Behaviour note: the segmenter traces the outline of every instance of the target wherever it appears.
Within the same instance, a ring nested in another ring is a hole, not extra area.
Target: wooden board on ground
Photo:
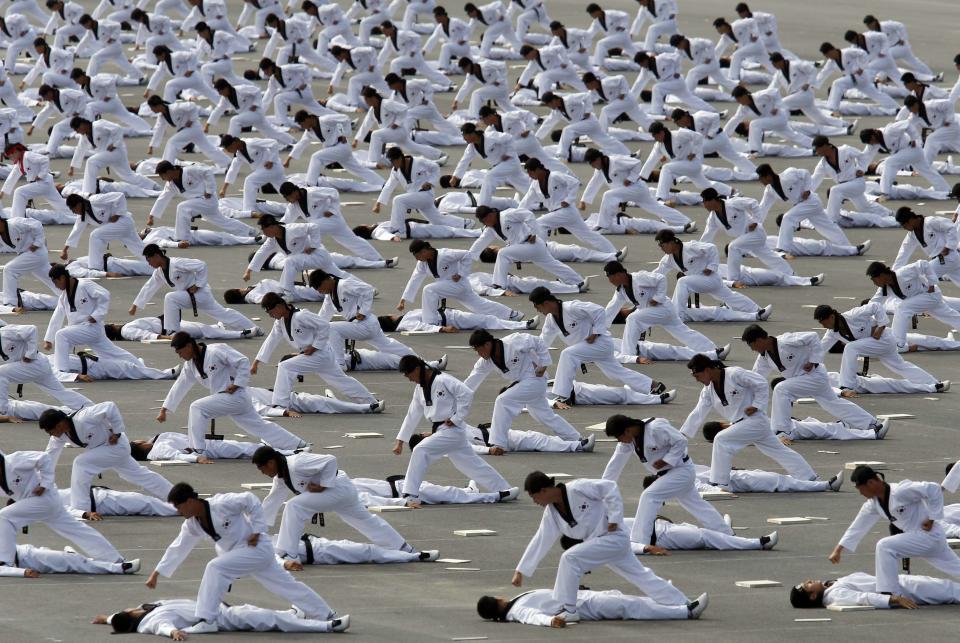
[[[746,580],[744,581],[736,581],[735,584],[737,587],[748,588],[765,588],[782,587],[782,582],[771,580]]]
[[[452,532],[456,535],[467,537],[492,536],[497,535],[497,531],[486,529],[462,529]]]

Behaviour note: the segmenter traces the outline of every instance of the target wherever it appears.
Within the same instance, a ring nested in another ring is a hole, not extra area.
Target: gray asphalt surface
[[[507,505],[428,508],[388,515],[388,520],[418,548],[439,548],[442,556],[469,559],[476,571],[458,571],[445,564],[315,567],[299,574],[341,613],[353,615],[350,641],[438,641],[481,636],[492,640],[634,640],[643,635],[687,641],[828,638],[835,640],[948,640],[956,636],[957,608],[926,608],[911,612],[809,613],[791,609],[786,598],[789,586],[806,578],[827,578],[873,568],[873,541],[887,532],[880,523],[858,551],[834,567],[825,559],[861,503],[848,481],[841,494],[756,495],[717,503],[720,510],[732,514],[740,535],[759,536],[773,530],[766,520],[773,516],[825,516],[830,520],[781,528],[781,545],[771,552],[684,552],[643,561],[690,596],[709,591],[711,606],[700,622],[584,624],[563,631],[484,623],[473,608],[480,594],[514,595],[509,578],[541,515],[527,497]],[[193,597],[213,546],[200,547],[173,577],[151,592],[142,583],[180,527],[179,518],[110,518],[96,525],[126,556],[143,558],[142,575],[121,577],[47,576],[38,580],[0,580],[0,637],[5,641],[101,640],[108,630],[88,625],[91,616],[163,597]],[[946,463],[958,459],[955,392],[930,396],[874,396],[860,401],[872,413],[915,413],[915,419],[896,422],[885,442],[805,442],[796,447],[825,478],[853,459],[889,462],[888,479],[940,480]],[[943,0],[799,3],[771,0],[753,6],[777,14],[783,44],[807,59],[819,59],[818,47],[825,38],[841,45],[845,29],[859,29],[865,12],[906,22],[915,52],[954,82],[950,40],[958,17],[957,3]],[[360,379],[388,404],[384,415],[319,416],[280,421],[319,447],[341,445],[334,453],[350,476],[380,477],[404,472],[408,457],[388,453],[411,394],[411,385],[396,373],[364,373]],[[798,274],[827,273],[826,285],[816,288],[747,290],[761,304],[773,303],[772,333],[815,328],[808,304],[829,303],[841,309],[873,292],[863,272],[869,260],[892,260],[904,234],[898,230],[852,230],[850,239],[875,243],[867,257],[796,260]],[[187,403],[162,426],[153,419],[170,382],[119,382],[81,385],[83,393],[96,401],[116,400],[133,438],[185,426]],[[661,414],[679,426],[700,390],[681,363],[658,363],[643,370],[680,392],[676,403],[657,408],[578,407],[565,415],[577,428],[600,422],[612,413]],[[533,469],[598,478],[614,445],[601,441],[595,453],[582,455],[513,454],[492,462],[514,485]],[[219,462],[215,465],[162,469],[173,480],[186,479],[202,492],[235,491],[242,482],[266,481],[249,462]],[[401,255],[400,268],[357,273],[380,290],[377,313],[391,312],[413,264],[404,244],[376,243],[385,256]],[[238,286],[250,248],[200,248],[178,253],[207,260],[214,291]],[[475,360],[465,334],[403,338],[426,357],[449,353],[451,374],[464,378]],[[688,34],[716,38],[710,22],[718,16],[734,17],[734,0],[681,1],[681,29]],[[720,344],[734,342],[730,364],[749,367],[754,359],[738,338],[743,324],[697,324],[697,328]],[[5,451],[43,448],[46,438],[34,422],[0,428],[0,443]],[[641,269],[661,256],[651,238],[632,236],[614,241],[629,248],[628,269]],[[249,580],[237,581],[226,601],[282,608],[287,607]],[[103,282],[112,290],[112,319],[123,320],[142,279]],[[956,355],[925,353],[910,358],[943,379],[960,379]],[[583,3],[550,0],[550,16],[575,27],[587,24]],[[177,359],[168,346],[126,344],[152,366],[172,367]],[[621,480],[627,514],[631,516],[642,488],[640,466],[631,466]],[[471,421],[489,421],[498,384],[487,382],[475,398]],[[348,194],[343,199],[365,203],[343,209],[351,224],[375,222],[369,207],[376,195]],[[609,571],[597,570],[582,581],[593,589],[632,589]],[[558,557],[558,547],[524,587],[551,587]],[[441,484],[466,482],[448,462],[433,466],[428,479]],[[66,544],[43,526],[34,526],[22,541],[55,547]],[[330,538],[358,538],[357,534],[332,515],[319,533]],[[736,466],[772,469],[775,464],[749,449],[737,457]],[[735,587],[735,580],[774,579],[784,587],[752,590]],[[489,528],[499,532],[496,537],[467,539],[452,534],[457,528]],[[700,437],[691,441],[690,454],[699,463],[709,463],[710,446]],[[584,299],[604,304],[612,292],[601,277]],[[58,484],[68,486],[73,453],[68,450],[58,466]],[[68,228],[47,227],[48,248],[60,249]],[[6,321],[46,326],[49,313],[32,313]],[[346,431],[378,431],[384,439],[354,440],[342,437]],[[813,159],[771,160],[774,167],[814,167]],[[129,201],[140,227],[151,204],[146,200]],[[147,140],[129,140],[130,159],[143,158]],[[252,381],[259,386],[272,386],[273,368],[264,368]],[[252,359],[260,342],[247,340],[232,343]],[[949,330],[933,320],[922,320],[921,331],[942,334]],[[950,204],[931,202],[917,208],[923,214],[951,208]],[[128,104],[139,103],[140,89],[122,88]],[[636,3],[613,0],[603,6],[635,11]],[[270,321],[257,306],[239,306],[243,313]],[[130,488],[111,473],[101,483],[119,489]],[[237,57],[239,68],[254,67],[258,55]],[[737,185],[749,196],[760,196],[758,183]],[[325,386],[310,377],[301,390],[319,392]],[[531,315],[534,309],[524,298],[508,301]],[[665,512],[678,521],[688,517],[675,505]],[[601,274],[601,265],[579,266],[583,274]],[[703,227],[704,210],[685,208]],[[515,428],[535,428],[529,418],[521,415]],[[795,622],[808,617],[831,617],[827,623]],[[821,410],[802,406],[797,412],[824,417]],[[46,399],[36,388],[26,387],[29,398]],[[461,15],[460,3],[446,3],[452,15]],[[882,124],[884,119],[864,119],[860,127]],[[244,638],[277,638],[278,634],[248,634]],[[930,572],[929,566],[914,562],[914,572]],[[65,172],[67,161],[57,160],[52,168]],[[828,357],[830,368],[839,368],[838,356]],[[584,180],[589,175],[580,164],[575,170]],[[958,294],[956,286],[946,285],[945,293]],[[305,170],[306,158],[290,170]],[[160,313],[158,304],[141,312]],[[318,97],[326,81],[314,85]],[[592,369],[587,381],[600,381]],[[283,640],[307,638],[289,633]],[[444,110],[452,95],[442,95]],[[222,431],[234,433],[224,420]]]

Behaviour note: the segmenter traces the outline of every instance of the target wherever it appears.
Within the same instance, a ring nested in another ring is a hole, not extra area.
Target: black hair
[[[686,367],[694,373],[703,371],[707,368],[723,368],[724,366],[722,362],[718,360],[712,359],[701,353],[695,355],[687,362]]]
[[[584,154],[584,159],[586,163],[591,164],[596,160],[603,158],[603,154],[600,150],[593,148],[588,148]]]
[[[387,150],[385,155],[388,160],[393,161],[402,159],[404,155],[403,150],[399,147],[394,146]]]
[[[494,337],[485,329],[478,329],[472,333],[469,339],[469,345],[473,348],[477,348],[489,342],[494,341]]]
[[[654,238],[655,242],[659,245],[664,243],[676,241],[678,240],[674,232],[668,228],[664,228],[657,232]]]
[[[45,431],[52,430],[59,422],[68,418],[67,414],[60,409],[52,408],[44,411],[40,416],[38,422],[41,429]]]
[[[772,176],[777,175],[770,164],[764,163],[757,167],[757,173],[759,177],[768,176]]]
[[[505,621],[506,615],[502,609],[498,600],[496,597],[485,595],[480,598],[477,603],[477,611],[480,617],[486,620]]]
[[[271,461],[279,458],[280,454],[273,448],[267,445],[263,445],[256,450],[252,456],[252,463],[258,467],[262,466]]]
[[[403,374],[409,374],[418,368],[425,368],[426,366],[425,362],[419,357],[415,355],[405,355],[400,360],[398,367],[398,371]]]
[[[526,476],[524,483],[524,491],[529,494],[535,494],[547,488],[552,488],[556,486],[555,479],[540,471],[533,471]]]
[[[242,291],[239,289],[228,289],[224,291],[223,297],[226,304],[240,304],[245,303],[245,298]]]
[[[868,267],[865,274],[870,278],[874,278],[892,271],[882,262],[874,261]]]
[[[717,421],[704,422],[702,429],[704,437],[707,441],[712,443],[717,435],[723,428],[722,424]]]
[[[483,263],[495,263],[498,254],[496,250],[492,248],[488,247],[482,250],[479,256],[479,260]]]
[[[625,415],[619,414],[615,414],[607,419],[604,431],[607,436],[619,439],[626,431],[630,426],[637,426],[642,429],[645,425],[645,420],[632,418]]]
[[[813,138],[812,144],[812,148],[815,149],[830,144],[829,138],[823,135],[818,135]]]
[[[898,224],[903,225],[914,218],[922,216],[913,211],[909,206],[903,206],[897,210],[895,217]]]
[[[261,229],[275,225],[282,225],[276,218],[276,217],[270,214],[262,214],[258,219],[258,224]]]
[[[110,617],[110,624],[113,629],[113,633],[120,634],[135,633],[146,614],[135,616],[126,611],[121,611],[114,614]]]
[[[64,265],[59,263],[57,264],[53,264],[48,272],[48,276],[53,282],[62,277],[66,277],[69,278],[69,273]]]
[[[819,322],[823,321],[832,315],[836,314],[837,312],[833,307],[825,304],[821,304],[816,307],[813,314],[814,319]]]
[[[171,338],[171,347],[175,350],[179,350],[190,344],[196,344],[194,338],[184,331],[179,331]]]
[[[750,91],[745,87],[741,85],[735,86],[731,93],[734,99],[739,98],[745,96],[750,95]]]
[[[538,286],[531,291],[528,298],[530,302],[536,305],[540,305],[548,301],[552,301],[560,303],[560,300],[555,296],[544,286]]]
[[[147,461],[149,454],[152,449],[145,446],[141,443],[137,443],[130,441],[130,452],[133,459],[137,461]]]
[[[720,196],[716,189],[712,187],[710,187],[703,190],[700,195],[703,202],[719,200]]]
[[[284,181],[280,186],[279,190],[280,194],[284,197],[288,196],[299,189],[297,185],[289,181]]]
[[[868,465],[858,465],[851,474],[850,480],[856,487],[866,483],[872,479],[882,479],[880,475],[873,468]]]
[[[760,339],[763,339],[769,337],[769,333],[767,331],[757,324],[751,324],[745,328],[741,336],[741,340],[746,343],[750,344]]]
[[[158,255],[165,255],[165,252],[156,244],[152,243],[145,246],[141,254],[146,258]]]
[[[823,42],[820,47],[819,50],[821,54],[825,55],[837,48],[829,42]]]
[[[858,36],[858,32],[854,30],[847,30],[844,34],[844,39],[848,42],[852,43],[856,41]]]
[[[198,494],[190,484],[185,482],[179,482],[172,487],[168,493],[167,500],[172,505],[177,506],[190,499],[195,499],[200,498]]]
[[[661,121],[655,121],[649,126],[648,131],[651,135],[655,136],[666,131],[667,129]]]
[[[823,607],[823,596],[822,592],[818,593],[815,598],[811,598],[810,593],[804,590],[802,583],[791,588],[790,593],[790,602],[792,607],[800,609],[810,609]]]
[[[616,274],[626,273],[627,271],[623,265],[618,261],[609,261],[603,268],[606,275],[609,276]]]
[[[286,305],[286,302],[280,294],[273,292],[269,292],[264,295],[260,303],[261,306],[266,312],[281,304]]]

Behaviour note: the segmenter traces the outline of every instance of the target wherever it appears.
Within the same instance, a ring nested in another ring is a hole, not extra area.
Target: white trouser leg
[[[947,545],[942,527],[936,525],[929,531],[913,531],[885,537],[877,541],[875,561],[876,565],[877,592],[887,592],[895,594],[901,594],[898,572],[899,568],[898,561],[904,558],[921,558],[939,570],[960,579],[960,558]]]
[[[584,280],[578,273],[565,264],[560,262],[550,255],[545,242],[539,237],[534,243],[525,243],[506,246],[499,251],[495,264],[494,273],[494,283],[501,285],[509,284],[508,273],[512,262],[532,262],[542,269],[554,275],[561,281],[568,284],[579,284]]]
[[[203,451],[206,443],[204,436],[208,428],[209,420],[227,416],[245,432],[260,439],[277,450],[295,450],[304,444],[303,440],[276,424],[261,418],[256,411],[248,394],[242,389],[231,394],[218,393],[201,398],[190,404],[188,418],[188,432],[191,448]]]
[[[278,366],[274,389],[273,404],[284,408],[288,406],[293,384],[298,374],[316,374],[332,387],[354,401],[371,403],[377,400],[358,380],[345,374],[339,366],[330,346],[328,345],[310,355],[301,354],[283,361]]]
[[[467,278],[463,278],[458,282],[446,280],[439,280],[425,286],[422,292],[422,314],[424,322],[430,324],[438,324],[441,320],[439,313],[441,299],[454,299],[473,312],[484,315],[491,315],[501,319],[508,319],[514,311],[505,305],[479,296],[472,288]]]
[[[141,488],[159,498],[165,499],[172,486],[163,476],[142,466],[131,457],[129,440],[123,435],[115,445],[106,445],[86,450],[75,459],[72,466],[71,483],[71,507],[83,511],[91,511],[90,486],[92,478],[106,470],[114,470],[125,480]]]
[[[790,415],[792,404],[801,397],[812,396],[820,406],[834,417],[854,428],[867,428],[876,423],[877,419],[849,400],[838,396],[833,390],[825,371],[821,365],[808,373],[788,378],[782,382],[773,390],[771,405],[771,424],[774,432],[789,430],[792,424]]]
[[[510,485],[495,469],[476,454],[469,445],[463,427],[440,427],[432,436],[423,440],[412,450],[404,481],[403,494],[417,497],[427,471],[432,463],[445,455],[449,458],[452,464],[465,475],[477,481],[480,487],[492,492],[509,490]]]

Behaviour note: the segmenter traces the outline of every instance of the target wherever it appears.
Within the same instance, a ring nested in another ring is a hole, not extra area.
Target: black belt
[[[198,311],[197,302],[195,296],[196,295],[188,290],[187,289],[187,293],[190,299],[192,307],[194,318],[198,317]]]
[[[440,421],[436,422],[432,422],[432,432],[435,433],[438,428],[445,424],[445,421]]]
[[[315,558],[311,542],[311,534],[303,534],[300,539],[305,545],[305,559],[307,565],[311,565],[315,563]]]
[[[672,468],[671,468],[656,472],[656,477],[662,477],[673,470],[675,470]],[[688,455],[685,455],[682,459],[681,463],[687,463],[690,459]]]

